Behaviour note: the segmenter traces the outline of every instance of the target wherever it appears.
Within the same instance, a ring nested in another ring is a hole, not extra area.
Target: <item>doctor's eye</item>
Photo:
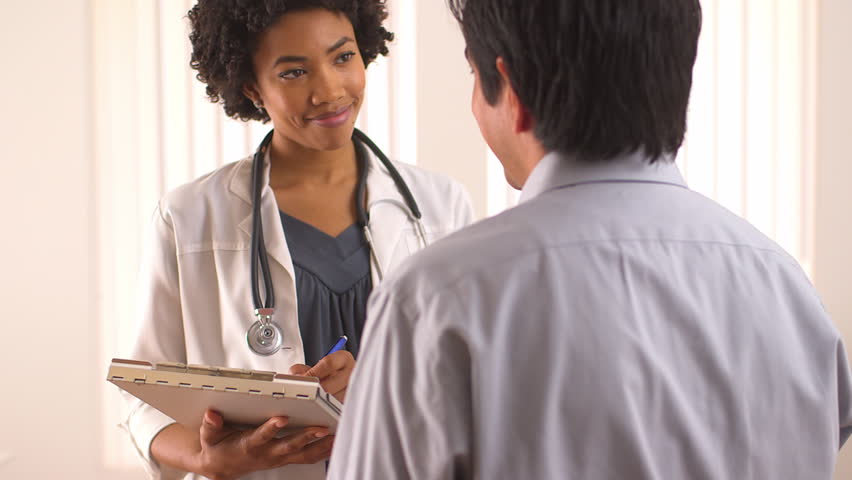
[[[280,73],[278,76],[284,79],[295,79],[304,75],[308,72],[302,69],[291,69]]]
[[[352,51],[342,53],[340,56],[337,57],[335,64],[336,63],[340,64],[349,62],[350,60],[356,56],[356,53]]]

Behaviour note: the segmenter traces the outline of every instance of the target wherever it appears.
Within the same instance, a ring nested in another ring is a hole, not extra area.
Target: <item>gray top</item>
[[[831,479],[838,449],[852,432],[852,376],[841,339],[808,280],[793,258],[748,224],[705,197],[688,190],[674,163],[649,164],[635,154],[596,165],[553,154],[543,158],[525,183],[520,205],[438,241],[390,273],[372,295],[364,347],[346,393],[346,410],[337,431],[328,479],[401,478],[428,479],[629,479],[634,480]]]
[[[333,237],[298,219],[280,211],[281,220],[294,266],[296,282],[299,327],[304,348],[306,365],[315,365],[343,334],[349,338],[345,348],[357,357],[366,315],[366,303],[372,288],[369,248],[360,229],[354,223],[337,237]]]

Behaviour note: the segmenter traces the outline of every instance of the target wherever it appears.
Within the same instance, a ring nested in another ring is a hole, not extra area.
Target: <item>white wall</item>
[[[443,1],[416,1],[417,35],[417,56],[416,60],[417,76],[417,164],[428,169],[450,173],[468,188],[478,217],[484,217],[487,212],[487,179],[485,174],[488,149],[481,136],[470,107],[473,84],[473,77],[464,55],[464,40],[454,19]]]
[[[815,180],[814,282],[829,313],[844,336],[848,354],[852,352],[852,281],[852,189],[852,156],[849,151],[852,126],[848,116],[852,110],[852,58],[847,50],[852,43],[852,3],[848,0],[821,0],[819,16],[817,95],[817,162]],[[852,478],[852,444],[848,444],[842,452],[835,478],[846,480]]]
[[[4,325],[0,339],[1,391],[0,479],[74,479],[122,478],[121,473],[102,470],[96,427],[100,408],[96,392],[106,373],[95,361],[98,343],[94,301],[92,223],[92,131],[90,79],[89,4],[88,0],[48,0],[37,2],[4,0],[0,25],[0,48],[4,69],[0,82],[3,110],[0,120],[3,187],[0,191],[3,227],[0,248],[4,253],[0,292]]]

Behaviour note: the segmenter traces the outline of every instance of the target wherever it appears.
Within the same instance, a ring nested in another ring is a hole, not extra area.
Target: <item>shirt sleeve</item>
[[[160,204],[154,214],[147,237],[139,278],[139,297],[137,329],[130,358],[153,362],[170,361],[185,362],[186,358],[181,310],[176,248],[174,230]],[[150,446],[155,436],[165,428],[175,422],[169,417],[129,394],[122,392],[128,413],[122,426],[127,432],[150,477],[156,479],[182,478],[186,472],[179,472],[160,467],[150,454]]]
[[[471,367],[468,343],[463,333],[447,327],[446,321],[461,316],[460,305],[453,294],[435,295],[430,303],[402,299],[391,282],[375,291],[368,308],[370,317],[359,362],[353,375],[333,451],[328,479],[413,478],[423,480],[450,480],[467,477],[470,469],[472,419],[471,410]]]
[[[842,448],[847,440],[852,436],[852,375],[847,358],[848,358],[844,347],[842,341],[838,341],[837,354],[839,417],[840,422],[839,444],[839,448]]]

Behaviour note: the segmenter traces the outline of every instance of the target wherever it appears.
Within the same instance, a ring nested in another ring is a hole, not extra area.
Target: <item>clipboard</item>
[[[124,359],[113,359],[109,368],[107,380],[185,426],[194,429],[200,428],[205,410],[210,408],[219,412],[229,426],[240,428],[255,428],[274,416],[285,416],[290,418],[285,430],[313,426],[327,427],[331,434],[335,433],[342,407],[338,400],[323,390],[317,378],[279,374],[275,372],[235,369],[203,365],[190,365],[169,362],[153,364],[149,362]]]

